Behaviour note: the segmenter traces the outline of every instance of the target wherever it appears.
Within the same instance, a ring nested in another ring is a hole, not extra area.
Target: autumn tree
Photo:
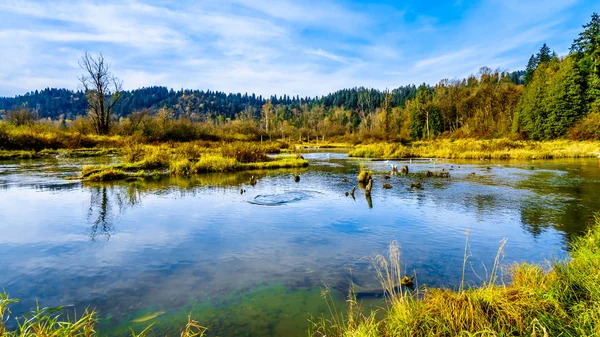
[[[25,106],[16,106],[6,113],[2,119],[6,122],[17,126],[33,124],[36,118],[36,114]]]
[[[112,115],[113,109],[121,97],[121,91],[122,85],[121,81],[110,73],[110,66],[101,54],[94,56],[86,51],[79,64],[84,71],[84,73],[79,79],[83,87],[88,104],[88,115],[91,120],[96,133],[104,135],[109,133],[112,119]]]

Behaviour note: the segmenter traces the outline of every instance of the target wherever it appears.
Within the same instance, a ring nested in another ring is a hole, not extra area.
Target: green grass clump
[[[235,158],[240,163],[262,162],[270,160],[267,155],[268,154],[280,153],[283,144],[279,143],[264,143],[242,142],[231,143],[222,145],[219,149],[220,154],[225,157]]]
[[[12,150],[10,151],[0,151],[0,160],[34,159],[57,157],[72,158],[94,157],[115,154],[119,151],[115,148],[98,149],[92,148],[83,148],[81,149],[62,149],[56,150],[50,149],[46,149],[39,151]]]
[[[556,262],[548,272],[539,266],[525,263],[512,266],[510,270],[511,284],[501,284],[497,283],[498,257],[495,262],[490,279],[480,287],[465,288],[462,284],[457,290],[422,287],[414,292],[397,287],[402,277],[398,246],[391,245],[389,258],[377,257],[375,265],[383,288],[389,295],[387,308],[364,315],[354,307],[358,305],[351,299],[349,315],[331,320],[318,320],[313,323],[311,334],[315,336],[548,336],[600,336],[600,215],[597,215],[593,226],[586,235],[573,241],[570,260]]]
[[[8,160],[27,159],[32,159],[37,158],[36,153],[35,151],[26,151],[19,150],[15,151],[0,151],[0,160]]]
[[[308,161],[294,156],[282,156],[274,158],[267,156],[268,151],[278,151],[283,144],[277,143],[268,143],[262,144],[250,143],[246,144],[239,142],[228,144],[222,144],[195,142],[151,145],[131,144],[123,149],[122,154],[123,163],[109,166],[87,166],[83,168],[80,179],[90,181],[97,181],[142,176],[139,171],[158,171],[162,174],[169,173],[173,175],[180,175],[184,176],[192,174],[224,172],[258,169],[293,168],[308,166]]]
[[[217,154],[207,154],[202,156],[199,160],[192,165],[191,170],[192,173],[199,173],[222,172],[228,172],[236,170],[240,166],[236,159],[222,156]]]
[[[348,154],[349,157],[378,158],[402,158],[411,156],[409,149],[401,144],[397,143],[376,143],[374,144],[364,145],[360,145],[353,150],[351,150]]]
[[[8,330],[5,325],[6,322],[9,318],[11,304],[18,302],[18,299],[12,299],[4,292],[0,294],[0,336],[5,337],[95,337],[100,335],[96,327],[99,320],[95,311],[86,310],[80,317],[70,317],[64,313],[64,307],[52,308],[40,308],[38,305],[32,313],[24,317],[16,319],[17,323],[17,328],[13,330]],[[207,329],[201,326],[195,321],[188,317],[188,321],[185,327],[181,330],[180,337],[199,337],[204,335]],[[129,332],[131,337],[144,337],[154,335],[150,325],[137,334],[133,329]]]
[[[250,170],[257,169],[255,170],[268,169],[289,168],[293,168],[308,167],[308,161],[304,159],[286,155],[277,157],[273,160],[263,162],[249,163],[243,164],[244,169]]]
[[[114,180],[118,180],[126,178],[130,175],[125,172],[125,171],[118,169],[114,167],[109,166],[102,169],[97,170],[87,175],[85,180],[95,182],[107,181]]]

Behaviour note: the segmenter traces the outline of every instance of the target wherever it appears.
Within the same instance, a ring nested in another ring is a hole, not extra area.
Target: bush
[[[568,130],[568,135],[571,139],[580,140],[600,140],[600,113],[591,113],[580,120]]]
[[[7,112],[3,118],[5,122],[18,126],[27,125],[32,125],[36,118],[35,114],[31,110],[24,107],[16,107],[11,110]]]

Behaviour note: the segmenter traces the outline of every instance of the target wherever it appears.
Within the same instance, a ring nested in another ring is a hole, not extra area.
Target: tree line
[[[322,97],[277,96],[265,97],[253,94],[229,93],[207,90],[175,90],[162,87],[152,87],[126,91],[120,89],[120,84],[106,69],[86,68],[86,62],[103,62],[103,57],[95,58],[86,53],[81,62],[86,74],[81,80],[85,90],[45,89],[20,96],[0,98],[0,112],[6,120],[22,121],[26,110],[39,119],[50,119],[66,125],[78,116],[88,115],[90,119],[109,116],[106,129],[93,128],[99,133],[109,133],[110,123],[127,123],[129,132],[138,132],[147,118],[221,126],[234,123],[247,125],[246,131],[282,137],[301,136],[315,137],[345,135],[409,141],[451,134],[460,137],[495,137],[510,136],[539,140],[570,136],[574,138],[600,138],[600,26],[600,18],[595,12],[574,41],[567,56],[561,58],[545,44],[530,59],[524,71],[507,72],[483,67],[479,72],[464,79],[444,79],[435,85],[409,85],[390,90],[382,90],[360,87],[340,90]],[[94,83],[85,83],[85,79],[93,79],[93,71],[105,71],[107,84],[100,88]],[[99,107],[100,98],[109,100],[110,111]]]

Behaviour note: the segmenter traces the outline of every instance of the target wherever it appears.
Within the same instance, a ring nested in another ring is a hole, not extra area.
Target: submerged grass
[[[53,308],[41,308],[37,305],[34,311],[29,314],[17,319],[17,328],[13,330],[8,330],[5,325],[6,322],[9,318],[11,304],[18,302],[18,300],[9,298],[6,293],[0,293],[0,336],[5,337],[30,337],[28,336],[47,337],[57,336],[64,337],[94,337],[100,335],[96,327],[99,321],[96,312],[87,310],[80,316],[75,315],[71,317],[65,313],[63,307]],[[204,336],[206,329],[188,317],[188,321],[186,325],[180,332],[180,337],[197,337]],[[154,335],[151,324],[138,333],[130,329],[130,336],[135,337],[143,337]]]
[[[348,153],[349,157],[382,158],[399,158],[416,157],[462,159],[540,159],[596,157],[600,155],[600,142],[588,141],[582,142],[566,140],[557,140],[540,142],[536,141],[517,141],[506,139],[483,140],[469,139],[449,140],[443,139],[432,141],[421,141],[412,143],[410,147],[400,144],[378,143],[366,145],[361,145]]]
[[[508,284],[497,284],[498,257],[495,263],[490,279],[480,287],[465,288],[464,284],[457,290],[424,287],[414,292],[397,287],[401,280],[400,257],[398,247],[392,244],[388,260],[379,256],[375,262],[380,281],[387,294],[387,308],[364,315],[354,307],[356,302],[350,301],[350,314],[342,319],[314,321],[310,334],[316,336],[600,336],[600,215],[597,215],[592,229],[584,236],[574,241],[570,260],[555,262],[552,269],[546,271],[539,266],[525,263],[512,266],[510,273],[512,282]]]

